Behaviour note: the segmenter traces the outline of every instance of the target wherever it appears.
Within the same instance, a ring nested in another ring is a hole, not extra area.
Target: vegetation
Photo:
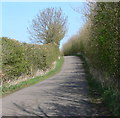
[[[60,59],[57,59],[57,62],[55,68],[53,69],[49,72],[42,76],[38,76],[34,78],[29,79],[25,81],[23,81],[15,85],[4,84],[2,87],[2,91],[1,91],[3,96],[7,95],[18,90],[22,88],[27,87],[31,85],[35,84],[48,78],[54,75],[60,71],[63,63],[64,61],[64,57],[63,59],[62,55]]]
[[[45,44],[53,42],[57,44],[58,46],[60,41],[64,36],[66,32],[66,29],[67,17],[64,16],[61,9],[60,8],[58,9],[52,8],[48,8],[46,9],[45,9],[38,14],[35,18],[36,19],[33,19],[31,27],[29,29],[30,36],[31,40],[32,40],[38,43],[43,43]]]
[[[9,39],[4,37],[2,39],[2,78],[3,84],[7,82],[12,81],[18,79],[18,77],[25,75],[33,75],[39,70],[44,70],[44,71],[51,67],[54,61],[55,62],[58,58],[59,55],[60,57],[59,47],[52,43],[50,44],[41,45],[33,44],[29,44],[21,43],[13,39]]]
[[[41,77],[37,77],[37,79],[33,80],[34,79],[31,80],[30,78],[34,76],[35,76],[38,72],[40,76],[40,73],[47,72],[52,68],[56,61],[61,55],[59,49],[59,43],[60,41],[64,36],[66,32],[66,29],[67,17],[64,16],[61,9],[49,8],[47,8],[39,13],[33,20],[31,27],[28,29],[31,36],[31,38],[33,42],[38,44],[33,44],[21,43],[17,41],[14,39],[10,39],[6,37],[2,37],[0,42],[2,46],[2,64],[0,64],[0,67],[2,67],[0,73],[1,78],[2,76],[3,89],[3,93],[18,89],[27,85],[30,85],[36,83],[39,79],[43,80],[44,79],[48,76],[52,75],[52,74],[57,72],[59,67],[57,63],[57,65],[56,70],[55,70],[41,79]],[[30,80],[21,82],[23,78],[29,78]],[[13,83],[15,82],[19,82],[15,85]],[[59,64],[63,63],[61,62],[57,61]]]
[[[92,78],[91,82],[95,85],[95,84],[97,85],[96,89],[100,88],[97,86],[101,86],[102,90],[102,97],[103,101],[110,109],[113,112],[114,116],[120,116],[120,102],[119,104],[120,98],[120,85],[119,87],[120,79],[120,51],[119,34],[118,30],[119,26],[118,27],[119,15],[119,4],[116,2],[98,2],[94,4],[89,3],[90,9],[89,15],[88,13],[87,16],[87,22],[79,33],[71,38],[63,47],[63,51],[64,55],[71,55],[76,53],[81,52],[81,54],[85,55],[87,61],[89,65],[90,71],[90,72],[93,76],[94,80],[94,82]],[[95,83],[100,83],[98,84]]]

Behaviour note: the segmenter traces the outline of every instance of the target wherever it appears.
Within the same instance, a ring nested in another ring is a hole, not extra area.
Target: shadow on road
[[[55,76],[45,81],[41,84],[39,83],[28,89],[21,91],[21,94],[16,94],[17,98],[12,99],[11,101],[13,101],[11,107],[10,105],[11,112],[17,116],[37,116],[39,117],[44,116],[47,118],[50,116],[61,116],[59,117],[65,116],[65,118],[69,116],[72,118],[76,116],[105,116],[107,115],[103,112],[104,108],[102,111],[98,110],[101,103],[91,103],[90,98],[88,94],[88,87],[87,82],[85,79],[85,75],[83,67],[82,62],[78,57],[72,57],[67,57],[65,58],[65,62],[61,72]],[[6,103],[8,100],[7,98]]]
[[[33,106],[28,105],[26,100],[26,103],[16,104],[18,103],[13,103],[22,113],[18,115],[28,114],[34,116],[45,116],[46,118],[50,116],[92,116],[97,115],[97,110],[93,109],[96,107],[93,107],[94,104],[90,102],[89,98],[88,100],[88,90],[86,81],[84,79],[80,79],[80,77],[84,76],[82,74],[81,76],[79,72],[79,76],[76,76],[76,73],[74,73],[75,75],[67,77],[70,79],[66,79],[64,82],[60,82],[58,86],[54,89],[50,90],[44,90],[44,96],[41,97],[50,97],[50,100],[48,101],[40,101],[39,102],[35,104],[37,105],[34,109]],[[59,76],[60,78],[63,76]]]

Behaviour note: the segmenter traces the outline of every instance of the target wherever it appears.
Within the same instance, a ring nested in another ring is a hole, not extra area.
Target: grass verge
[[[85,57],[83,57],[85,56],[81,54],[77,54],[74,56],[79,56],[82,61],[83,61],[83,65],[85,70],[86,76],[85,74],[89,87],[89,92],[92,97],[94,97],[92,102],[97,102],[97,98],[98,99],[100,100],[101,98],[102,100],[101,95],[103,92],[104,91],[100,83],[94,79],[91,73],[90,74],[89,66],[87,62]]]
[[[100,103],[104,106],[108,108],[107,110],[111,111],[109,112],[112,117],[120,117],[120,104],[118,99],[116,98],[118,98],[115,93],[117,91],[113,90],[115,91],[111,90],[108,89],[110,88],[105,87],[104,88],[98,80],[97,82],[97,79],[93,77],[91,73],[90,72],[89,66],[84,55],[85,54],[77,54],[74,56],[79,56],[80,58],[83,62],[84,70],[85,68],[86,77],[89,87],[89,93],[92,99],[91,98],[91,102],[96,104]]]
[[[62,58],[58,59],[56,64],[55,68],[46,74],[42,76],[38,76],[34,78],[29,79],[25,81],[19,83],[15,85],[7,86],[3,85],[1,90],[3,91],[0,91],[2,96],[3,97],[14,92],[26,87],[33,85],[39,82],[49,78],[53,76],[59,72],[60,72],[61,69],[64,62],[64,57],[60,57]]]

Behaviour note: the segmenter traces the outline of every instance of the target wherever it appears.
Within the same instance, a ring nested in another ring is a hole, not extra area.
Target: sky
[[[85,21],[83,19],[83,15],[81,12],[79,13],[72,9],[80,9],[80,11],[84,11],[84,5],[87,3],[83,2],[2,2],[0,5],[2,4],[2,10],[0,10],[0,14],[2,14],[2,19],[0,18],[2,20],[0,25],[2,25],[2,33],[0,33],[0,37],[2,36],[10,38],[15,39],[21,42],[31,43],[31,41],[29,39],[29,34],[27,30],[27,26],[28,28],[32,23],[32,19],[36,18],[35,17],[39,12],[40,11],[45,9],[46,8],[52,7],[59,8],[59,7],[63,9],[62,10],[65,16],[68,16],[68,22],[67,26],[68,30],[66,35],[65,36],[61,41],[60,44],[60,48],[61,48],[63,44],[69,40],[71,36],[75,35],[80,29],[84,25]]]

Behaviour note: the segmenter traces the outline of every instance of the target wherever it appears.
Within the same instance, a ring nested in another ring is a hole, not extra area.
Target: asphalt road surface
[[[47,117],[52,116],[93,116],[97,114],[98,114],[98,112],[95,107],[90,101],[90,98],[88,94],[88,87],[87,83],[85,79],[85,75],[82,61],[78,58],[80,57],[72,56],[66,56],[65,59],[61,72],[50,78],[34,85],[20,90],[3,98],[2,101],[2,115],[5,116],[43,116]]]

